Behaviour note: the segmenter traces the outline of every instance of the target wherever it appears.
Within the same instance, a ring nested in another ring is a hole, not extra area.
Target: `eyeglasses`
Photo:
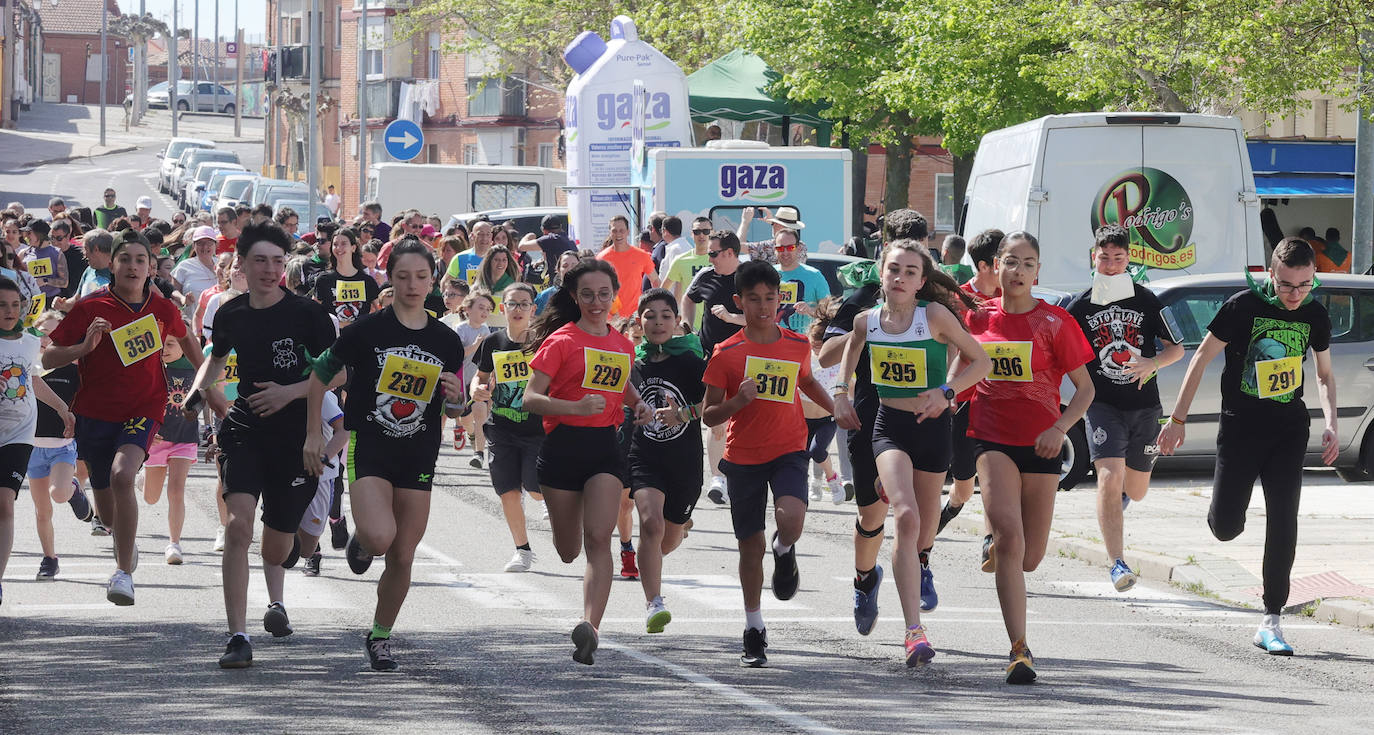
[[[590,303],[598,301],[608,303],[614,300],[615,295],[613,291],[608,290],[604,290],[599,292],[585,291],[579,291],[577,295],[580,301]]]
[[[779,252],[788,252],[796,250],[798,246],[796,245],[788,245],[784,246],[775,246],[775,250]]]
[[[1288,293],[1309,291],[1317,285],[1313,282],[1305,282],[1297,284],[1292,284],[1282,281],[1277,281],[1277,291]]]
[[[710,229],[693,229],[692,232],[695,235],[709,235],[711,231]]]
[[[1005,269],[1010,270],[1026,269],[1031,270],[1037,266],[1037,261],[1034,259],[1019,260],[1014,258],[1002,258],[1000,262]]]
[[[710,259],[713,259],[720,255],[725,250],[708,250],[707,254]]]
[[[516,302],[506,301],[504,303],[506,310],[524,309],[528,309],[534,306],[533,302]]]
[[[107,193],[103,194],[104,198],[116,198],[116,194],[112,192],[111,193]]]

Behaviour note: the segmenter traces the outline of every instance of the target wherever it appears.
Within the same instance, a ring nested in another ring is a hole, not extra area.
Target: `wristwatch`
[[[956,398],[956,392],[946,384],[940,386],[940,389],[943,393],[947,400],[952,401]]]

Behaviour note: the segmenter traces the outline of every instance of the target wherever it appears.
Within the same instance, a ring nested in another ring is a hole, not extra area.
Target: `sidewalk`
[[[1201,595],[1259,609],[1265,521],[1263,493],[1257,482],[1248,515],[1246,530],[1240,537],[1224,544],[1213,537],[1207,524],[1212,478],[1198,475],[1156,475],[1147,499],[1131,505],[1125,513],[1125,555],[1127,563],[1143,578],[1170,582]],[[1374,627],[1374,484],[1341,482],[1331,471],[1307,471],[1299,511],[1299,539],[1287,611],[1356,627]],[[1058,493],[1047,556],[1069,556],[1100,567],[1105,581],[1110,562],[1102,545],[1096,514],[1096,488],[1082,485],[1074,491]],[[981,497],[976,494],[968,508],[949,525],[966,533],[984,534]]]
[[[89,157],[125,152],[144,146],[162,146],[171,135],[171,115],[168,110],[150,110],[139,126],[126,130],[124,110],[121,106],[106,106],[106,146],[99,146],[100,110],[98,105],[34,103],[30,111],[22,113],[16,130],[0,130],[0,169],[13,170]],[[204,138],[219,143],[250,143],[263,141],[263,119],[247,118],[242,119],[242,137],[233,136],[233,118],[206,114],[183,114],[178,123],[178,136]]]

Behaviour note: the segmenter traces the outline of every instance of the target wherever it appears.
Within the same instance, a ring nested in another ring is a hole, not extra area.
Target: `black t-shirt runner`
[[[80,384],[79,370],[75,361],[42,375],[42,379],[54,393],[70,406]],[[47,438],[62,438],[65,428],[64,420],[56,411],[43,402],[39,400],[36,427],[36,437]]]
[[[331,351],[335,358],[354,369],[345,404],[345,428],[362,436],[384,440],[403,440],[406,446],[437,452],[441,437],[441,412],[446,401],[459,402],[462,396],[443,396],[439,373],[460,371],[463,360],[463,347],[456,333],[431,316],[419,331],[400,324],[391,306],[363,318],[342,330]]]
[[[832,338],[848,335],[852,332],[854,321],[859,314],[872,308],[878,304],[881,287],[875,284],[866,284],[858,289],[843,301],[828,327],[824,337],[827,342]],[[871,367],[866,339],[855,372],[855,381],[853,385],[854,407],[859,416],[876,415],[879,399],[876,388],[871,379]]]
[[[322,273],[315,279],[313,287],[314,298],[327,310],[343,322],[350,323],[369,313],[374,302],[380,293],[380,288],[372,277],[362,272],[346,277],[334,271],[327,271]]]
[[[662,361],[639,360],[635,362],[634,378],[636,387],[643,401],[653,410],[667,407],[670,395],[679,407],[699,404],[704,399],[705,387],[702,379],[707,361],[690,353],[672,354]],[[687,423],[669,427],[655,420],[643,426],[635,427],[631,441],[630,458],[664,465],[670,472],[677,468],[699,468],[703,452],[702,434],[700,418]]]
[[[1320,303],[1310,300],[1294,311],[1268,304],[1249,289],[1233,296],[1226,301],[1208,326],[1208,331],[1227,343],[1224,351],[1225,361],[1222,377],[1222,414],[1253,419],[1257,422],[1299,420],[1307,424],[1307,411],[1302,399],[1305,381],[1302,362],[1309,347],[1315,352],[1329,349],[1331,325],[1328,313]]]
[[[254,385],[259,382],[275,382],[281,385],[295,384],[307,378],[311,359],[320,356],[335,340],[335,326],[320,304],[283,290],[282,300],[264,310],[251,308],[248,293],[237,296],[221,306],[215,317],[213,351],[214,357],[226,357],[230,351],[236,351],[239,374],[239,395],[225,421],[242,429],[289,434],[305,434],[305,399],[293,401],[278,412],[266,417],[257,417],[250,409],[247,399],[261,390]]]
[[[542,417],[523,410],[523,394],[531,373],[528,364],[528,356],[523,352],[521,343],[511,340],[506,329],[498,329],[484,338],[475,356],[475,362],[479,371],[490,374],[492,410],[487,420],[488,425],[513,434],[525,436],[543,435]]]
[[[718,274],[713,267],[707,267],[698,272],[687,289],[687,297],[697,304],[702,313],[701,327],[698,333],[705,355],[709,356],[713,353],[714,347],[740,330],[743,326],[730,323],[720,319],[712,313],[712,309],[716,304],[724,305],[727,311],[736,314],[742,313],[733,298],[737,291],[735,274],[724,276]]]
[[[1154,378],[1139,386],[1125,371],[1125,367],[1134,357],[1152,358],[1157,354],[1156,339],[1161,338],[1176,343],[1180,341],[1171,331],[1162,314],[1162,305],[1152,291],[1139,284],[1134,284],[1134,296],[1102,306],[1091,303],[1091,290],[1083,291],[1068,304],[1067,310],[1079,323],[1095,355],[1088,367],[1095,389],[1095,401],[1122,410],[1134,410],[1160,406],[1158,383]]]

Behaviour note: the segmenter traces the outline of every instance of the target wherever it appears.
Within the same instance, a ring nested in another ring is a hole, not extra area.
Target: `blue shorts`
[[[64,463],[75,467],[77,459],[77,451],[74,441],[69,441],[61,447],[51,448],[34,447],[28,463],[27,477],[31,479],[43,479],[49,477],[55,464]]]
[[[784,454],[763,464],[749,465],[737,464],[721,459],[718,468],[726,478],[733,529],[737,540],[744,540],[766,529],[766,514],[770,488],[775,506],[778,499],[785,496],[795,497],[806,506],[808,500],[807,476],[809,457],[804,450]]]
[[[94,489],[107,489],[111,487],[112,463],[119,448],[126,445],[136,446],[143,454],[143,460],[147,459],[147,451],[161,426],[159,419],[141,417],[130,419],[122,423],[109,422],[78,415],[75,433],[78,458],[85,462],[89,472],[90,486]]]

